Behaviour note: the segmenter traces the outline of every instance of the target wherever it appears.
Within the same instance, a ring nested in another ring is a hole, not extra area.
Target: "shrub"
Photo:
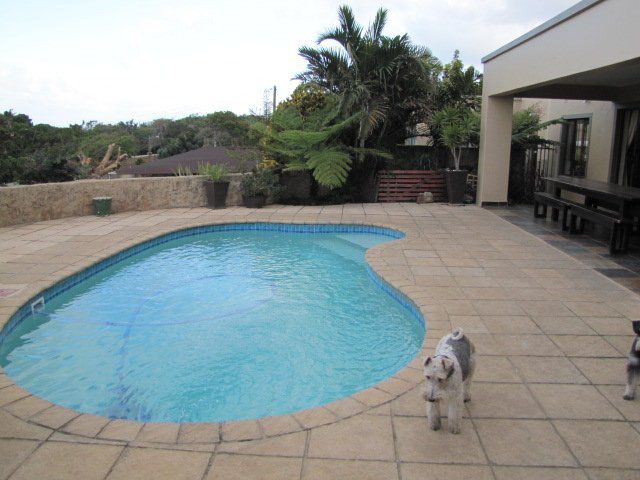
[[[277,198],[283,189],[279,184],[278,176],[271,169],[259,169],[250,175],[245,175],[241,183],[241,187],[243,195],[248,196],[264,195],[268,197]]]
[[[204,175],[209,180],[215,182],[221,182],[226,180],[230,173],[228,168],[226,165],[218,164],[203,164],[199,166],[198,171],[200,175]]]

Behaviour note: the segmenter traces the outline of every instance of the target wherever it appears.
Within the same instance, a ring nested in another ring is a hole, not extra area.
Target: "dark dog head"
[[[639,336],[640,336],[640,321],[633,321],[632,324],[634,332]]]

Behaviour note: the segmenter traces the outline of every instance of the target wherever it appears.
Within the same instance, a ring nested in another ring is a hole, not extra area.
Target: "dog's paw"
[[[466,403],[471,401],[471,397],[470,396],[465,398],[464,397],[464,402]]]
[[[460,434],[461,430],[460,426],[455,424],[450,424],[449,427],[449,432],[453,434]]]
[[[630,400],[628,401],[634,400],[635,396],[634,395],[626,394],[623,397],[624,400]]]
[[[440,419],[436,420],[429,420],[429,428],[432,430],[436,431],[441,429],[441,423]]]

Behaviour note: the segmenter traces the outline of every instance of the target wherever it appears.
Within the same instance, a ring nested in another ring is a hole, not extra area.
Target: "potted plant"
[[[478,120],[478,116],[471,108],[464,106],[449,106],[437,113],[434,118],[434,124],[440,129],[440,142],[450,149],[453,159],[453,169],[448,169],[446,173],[446,178],[448,197],[450,203],[463,203],[465,198],[465,191],[468,171],[460,169],[460,162],[462,153],[462,149],[470,144],[472,140],[477,134],[479,125]]]
[[[265,204],[268,197],[274,198],[277,197],[281,190],[279,183],[278,177],[272,169],[266,168],[258,168],[251,174],[245,175],[241,182],[241,188],[244,205],[249,208],[262,208]]]
[[[214,208],[224,208],[226,203],[226,198],[229,186],[229,182],[227,179],[229,174],[229,170],[225,165],[211,164],[204,164],[199,166],[199,174],[206,176],[204,183],[207,200],[207,206]]]
[[[112,197],[95,197],[92,201],[94,209],[94,213],[98,216],[106,216],[111,213]]]

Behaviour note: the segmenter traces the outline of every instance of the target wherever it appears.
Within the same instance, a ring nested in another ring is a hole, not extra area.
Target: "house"
[[[250,171],[261,159],[259,151],[250,148],[240,147],[218,147],[209,146],[163,158],[156,159],[143,164],[123,167],[116,172],[120,176],[171,176],[181,172],[189,172],[197,175],[199,166],[205,164],[225,164],[231,172],[239,172]]]
[[[540,105],[546,119],[564,117],[565,123],[549,128],[546,136],[561,143],[552,174],[561,174],[640,187],[640,31],[637,27],[637,20],[640,16],[640,3],[635,0],[584,0],[536,28],[483,58],[484,69],[479,164],[479,181],[477,199],[479,204],[502,204],[507,202],[507,196],[511,140],[511,122],[515,99]]]
[[[514,111],[531,107],[538,111],[543,122],[559,119],[563,120],[562,124],[552,125],[539,133],[541,137],[556,142],[555,153],[549,157],[549,163],[543,170],[549,174],[568,174],[601,181],[609,181],[610,160],[615,141],[615,121],[617,108],[615,103],[606,101],[515,98],[514,103]],[[567,158],[572,152],[578,156],[578,161],[571,162]]]

